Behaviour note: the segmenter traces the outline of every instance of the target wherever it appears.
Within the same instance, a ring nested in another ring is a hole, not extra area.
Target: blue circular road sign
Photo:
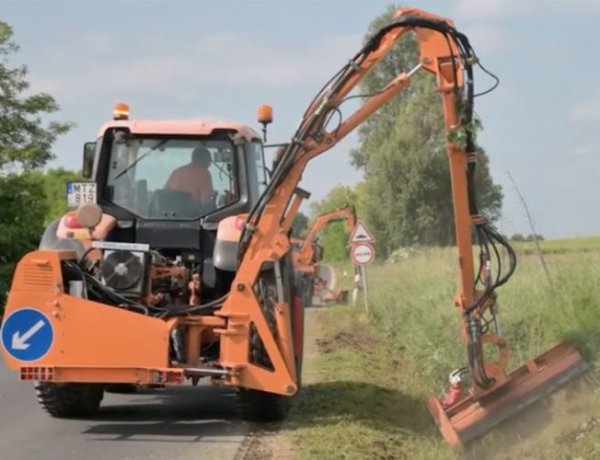
[[[54,333],[52,325],[47,316],[37,309],[28,307],[13,311],[4,321],[0,333],[2,344],[7,353],[15,359],[22,361],[34,361],[39,359],[46,355],[52,346],[54,338]]]

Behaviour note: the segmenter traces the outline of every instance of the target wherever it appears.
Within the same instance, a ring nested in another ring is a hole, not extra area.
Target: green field
[[[310,323],[318,326],[317,354],[308,361],[309,383],[284,431],[291,445],[298,446],[297,458],[330,458],[435,459],[454,458],[487,459],[515,458],[534,459],[600,459],[600,386],[595,382],[600,375],[600,251],[590,250],[600,246],[600,238],[559,242],[545,242],[546,261],[555,286],[551,289],[536,255],[524,255],[526,248],[518,247],[519,263],[516,273],[508,284],[498,290],[504,333],[511,348],[511,368],[537,355],[559,341],[568,340],[578,345],[591,365],[588,375],[526,410],[481,439],[465,447],[464,451],[451,449],[443,443],[425,407],[426,398],[432,394],[440,395],[450,371],[466,364],[466,354],[459,338],[459,312],[453,305],[457,279],[455,250],[451,248],[407,251],[392,263],[374,265],[368,269],[371,315],[365,319],[362,307],[340,306],[311,311]]]
[[[540,245],[544,254],[561,253],[586,252],[600,250],[600,237],[595,236],[593,237],[588,237],[542,241],[541,240]],[[518,251],[527,254],[533,253],[536,251],[535,244],[531,242],[512,243]]]

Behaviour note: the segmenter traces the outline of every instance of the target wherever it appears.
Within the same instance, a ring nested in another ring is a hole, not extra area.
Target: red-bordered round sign
[[[367,243],[359,243],[352,246],[351,252],[351,256],[354,263],[361,266],[365,266],[371,264],[375,257],[375,249],[371,244]]]

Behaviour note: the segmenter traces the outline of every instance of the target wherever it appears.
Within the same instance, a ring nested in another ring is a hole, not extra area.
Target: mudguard
[[[89,247],[91,239],[89,230],[84,228],[76,229],[72,229],[68,228],[65,222],[67,214],[51,222],[46,228],[39,244],[39,249],[55,249],[72,250],[76,252],[79,259]],[[116,225],[116,219],[112,216],[107,214],[103,214],[101,222],[93,231],[91,237],[96,240],[103,240],[108,234]]]
[[[243,227],[247,214],[241,214],[236,216],[231,216],[223,219],[218,225],[216,238],[213,255],[213,264],[215,268],[226,271],[234,272],[237,267],[237,261],[238,249]]]

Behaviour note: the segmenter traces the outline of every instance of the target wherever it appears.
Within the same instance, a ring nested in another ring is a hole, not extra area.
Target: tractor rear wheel
[[[250,389],[239,388],[238,393],[238,399],[243,419],[248,421],[268,423],[281,421],[285,419],[290,409],[293,397]],[[263,311],[270,327],[276,338],[275,307],[277,300],[277,292],[274,272],[270,270],[262,273],[259,278],[257,295],[263,307]],[[297,294],[293,269],[290,258],[286,257],[282,265],[282,274],[285,299],[293,310],[295,301]],[[250,347],[250,359],[255,364],[272,369],[272,365],[262,341],[255,329],[251,334]],[[300,379],[302,364],[301,356],[296,359],[296,372],[298,376],[298,392],[300,389]],[[295,315],[291,314],[292,332],[295,333],[298,329],[294,327]]]
[[[251,389],[238,389],[238,400],[243,419],[248,421],[261,423],[278,422],[285,419],[291,406],[290,397]]]
[[[53,417],[61,418],[80,417],[92,415],[97,412],[103,397],[103,386],[98,384],[75,383],[59,384],[48,382],[36,382],[35,388],[36,390],[39,404]]]

